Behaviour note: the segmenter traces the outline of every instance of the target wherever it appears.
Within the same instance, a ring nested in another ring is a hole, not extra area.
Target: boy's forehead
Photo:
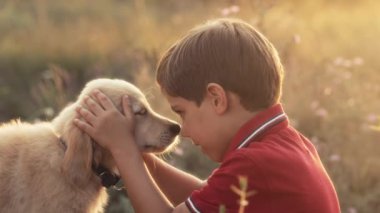
[[[196,105],[196,103],[192,101],[186,99],[180,96],[173,96],[169,94],[163,89],[161,87],[161,91],[163,95],[167,100],[172,108],[181,107],[185,107],[191,105]]]
[[[181,98],[179,97],[175,97],[171,96],[168,94],[164,94],[165,97],[171,106],[177,105],[181,103]]]
[[[172,96],[169,94],[168,93],[166,90],[161,88],[161,92],[164,96],[169,102],[173,102],[178,101],[179,97],[176,97]]]
[[[163,93],[163,94],[169,103],[171,107],[171,108],[181,106],[187,105],[189,101],[188,101],[185,99],[181,97],[177,96],[175,97],[170,95],[166,93]]]

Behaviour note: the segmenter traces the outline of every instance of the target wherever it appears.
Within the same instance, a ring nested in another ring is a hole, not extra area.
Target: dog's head
[[[129,96],[131,109],[135,116],[135,130],[134,134],[136,142],[141,151],[148,152],[162,152],[172,145],[180,131],[180,126],[176,123],[154,112],[151,108],[143,93],[135,86],[123,80],[109,79],[96,79],[88,83],[83,90],[75,103],[67,107],[53,120],[53,124],[67,145],[62,167],[65,174],[69,176],[76,184],[84,184],[92,175],[92,163],[99,164],[116,173],[118,173],[110,153],[105,150],[97,144],[92,142],[89,136],[85,134],[79,129],[72,122],[75,117],[75,109],[78,105],[82,105],[84,97],[91,94],[93,90],[98,89],[108,96],[120,112],[122,112],[122,98],[125,94]]]

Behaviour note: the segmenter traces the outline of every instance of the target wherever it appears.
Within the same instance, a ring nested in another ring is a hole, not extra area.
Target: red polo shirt
[[[231,142],[230,146],[224,157],[220,167],[215,170],[208,179],[206,186],[193,192],[186,201],[186,205],[191,212],[218,212],[223,204],[227,212],[238,212],[240,207],[244,205],[244,212],[249,213],[340,213],[337,195],[333,185],[321,162],[316,150],[311,142],[289,125],[280,103],[258,114],[241,127]],[[232,190],[231,185],[241,189],[238,178],[240,176],[246,177],[248,181],[246,192],[252,191],[255,193],[247,197],[246,201],[241,201],[238,191]]]

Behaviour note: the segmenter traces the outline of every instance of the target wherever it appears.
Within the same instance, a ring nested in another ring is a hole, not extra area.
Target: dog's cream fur
[[[92,162],[103,165],[111,171],[118,174],[115,164],[109,152],[92,142],[90,138],[76,127],[72,122],[76,115],[75,108],[82,103],[83,98],[95,89],[99,89],[112,100],[117,108],[121,111],[121,97],[127,93],[132,99],[132,111],[136,113],[136,120],[135,135],[137,143],[142,150],[153,151],[162,151],[172,143],[178,132],[171,129],[175,123],[154,113],[149,106],[143,94],[133,85],[122,80],[98,79],[88,83],[75,103],[68,106],[51,122],[44,122],[33,124],[17,121],[13,121],[0,126],[0,212],[29,212],[34,213],[49,212],[68,213],[103,212],[103,208],[107,201],[107,194],[105,188],[101,186],[99,177],[95,175],[91,168]],[[66,142],[67,150],[59,140],[59,136]]]

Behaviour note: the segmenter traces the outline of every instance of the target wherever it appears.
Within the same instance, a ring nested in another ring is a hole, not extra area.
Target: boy
[[[187,35],[172,46],[164,55],[157,67],[157,81],[163,93],[173,109],[181,118],[181,136],[191,138],[194,144],[200,147],[205,154],[213,160],[220,163],[220,167],[215,170],[205,182],[171,166],[151,154],[140,154],[134,142],[133,135],[133,116],[128,106],[128,96],[123,100],[124,114],[118,113],[107,97],[97,90],[86,103],[91,111],[79,107],[78,112],[86,121],[74,120],[76,124],[96,141],[111,152],[119,169],[129,196],[136,212],[219,212],[222,207],[228,212],[274,212],[336,213],[340,212],[337,196],[332,183],[325,170],[313,145],[304,137],[289,125],[287,118],[279,102],[283,75],[283,69],[276,50],[266,38],[245,22],[231,19],[219,19],[207,23],[190,31]],[[238,176],[247,179],[247,189],[240,185]]]

